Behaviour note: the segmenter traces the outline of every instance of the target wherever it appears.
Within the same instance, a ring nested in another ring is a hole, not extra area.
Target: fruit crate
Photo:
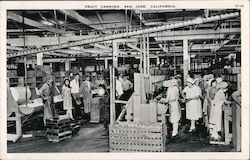
[[[46,122],[47,132],[47,137],[49,141],[54,142],[58,142],[63,140],[67,138],[71,138],[72,134],[72,129],[70,121],[68,118],[59,119],[61,118],[57,119],[47,119]]]
[[[71,130],[67,130],[69,131],[65,131],[60,133],[55,134],[57,133],[53,133],[49,132],[49,134],[47,131],[47,137],[50,142],[59,142],[65,139],[73,137],[72,136],[72,131]]]
[[[165,152],[166,132],[166,128],[165,124],[159,122],[149,123],[144,123],[124,122],[120,122],[117,124],[110,125],[109,130],[109,151],[112,152]]]

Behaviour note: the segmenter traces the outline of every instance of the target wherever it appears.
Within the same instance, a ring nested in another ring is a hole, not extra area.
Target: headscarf
[[[208,81],[208,77],[209,79],[208,75],[204,75],[203,79],[204,81]]]
[[[178,74],[174,76],[174,78],[179,79],[182,77],[180,74]]]
[[[172,86],[177,86],[178,84],[178,80],[174,79],[172,79]]]
[[[216,77],[217,84],[219,84],[224,80],[220,77],[218,77],[217,79]]]
[[[192,84],[194,84],[194,80],[191,78],[187,78],[186,82],[188,82]]]
[[[164,88],[165,87],[169,87],[172,86],[172,80],[165,80],[163,83]]]
[[[218,87],[216,88],[221,89],[226,89],[228,87],[228,83],[226,82],[222,82],[216,86]]]

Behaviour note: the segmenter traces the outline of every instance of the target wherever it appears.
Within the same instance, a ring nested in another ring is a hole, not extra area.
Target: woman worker
[[[202,98],[201,88],[193,84],[195,83],[193,79],[191,78],[187,78],[186,83],[187,81],[187,86],[182,90],[186,103],[186,118],[191,121],[191,125],[189,131],[190,132],[192,132],[196,130],[195,122],[201,118],[202,118],[202,107],[200,102],[200,98]]]
[[[65,79],[64,77],[64,83],[62,89],[63,105],[63,109],[67,111],[66,114],[67,116],[73,120],[74,120],[72,112],[73,108],[72,104],[71,89],[70,84],[70,80],[67,76]]]
[[[173,137],[177,136],[178,132],[178,124],[181,117],[181,111],[180,106],[178,101],[179,99],[179,94],[178,81],[176,79],[172,79],[171,82],[171,83],[167,91],[166,101],[169,105],[169,111],[170,115],[169,120],[172,124],[173,127],[172,136]]]
[[[211,140],[220,141],[221,139],[219,132],[221,132],[222,114],[222,108],[223,104],[230,104],[231,102],[226,99],[225,93],[227,90],[227,86],[229,85],[225,82],[222,82],[218,84],[217,87],[219,89],[217,93],[215,94],[213,102],[211,109],[209,118],[210,130],[210,136]]]

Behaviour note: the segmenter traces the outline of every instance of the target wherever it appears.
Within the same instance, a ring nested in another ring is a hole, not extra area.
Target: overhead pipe
[[[93,38],[82,40],[77,41],[68,43],[64,43],[57,45],[35,49],[32,49],[15,53],[9,53],[6,58],[9,58],[27,55],[43,52],[45,52],[66,48],[71,47],[88,44],[106,41],[123,38],[146,34],[151,33],[172,29],[183,27],[200,24],[212,22],[222,20],[239,17],[241,13],[237,12],[232,12],[234,13],[224,14],[218,15],[205,18],[202,18],[198,17],[192,20],[182,21],[184,22],[178,22],[162,26],[154,27],[130,32],[120,33],[112,35],[104,36]]]

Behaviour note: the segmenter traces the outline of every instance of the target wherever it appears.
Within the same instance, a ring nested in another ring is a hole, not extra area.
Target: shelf
[[[11,84],[20,84],[17,82],[10,82],[12,83],[8,83]]]

